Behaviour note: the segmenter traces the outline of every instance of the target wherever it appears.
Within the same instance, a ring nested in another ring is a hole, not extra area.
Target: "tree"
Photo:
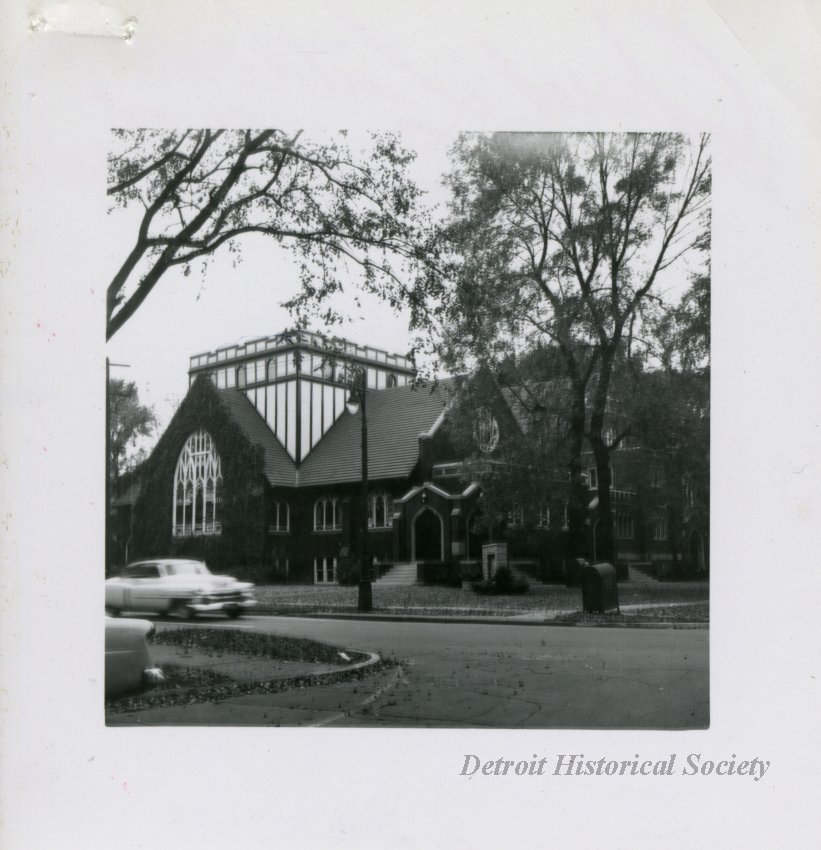
[[[644,318],[660,297],[656,292],[667,268],[703,241],[703,214],[708,210],[711,168],[707,135],[693,141],[677,134],[524,134],[462,135],[452,150],[453,167],[447,179],[453,198],[447,231],[452,251],[452,281],[447,306],[451,329],[443,347],[452,365],[472,360],[495,366],[515,352],[540,344],[556,346],[569,387],[570,556],[578,554],[583,541],[584,495],[581,460],[585,440],[594,452],[598,476],[601,556],[611,561],[615,553],[610,494],[610,452],[624,437],[623,430],[606,441],[604,427],[614,373],[650,350]]]
[[[563,563],[559,550],[564,536],[567,495],[567,428],[562,375],[555,381],[532,380],[535,359],[542,370],[553,353],[539,350],[524,358],[507,360],[498,371],[481,368],[459,382],[450,403],[447,424],[448,439],[459,455],[465,457],[465,475],[481,485],[481,510],[475,514],[470,527],[483,530],[491,539],[508,538],[511,557],[532,556],[538,551],[542,577],[561,575]],[[482,423],[494,423],[491,427],[499,439],[488,440]]]
[[[709,527],[710,426],[709,379],[707,372],[686,371],[666,366],[643,375],[641,391],[635,395],[633,412],[633,429],[645,451],[642,456],[645,462],[645,484],[655,488],[654,499],[665,506],[670,526],[669,538],[673,549],[674,567],[680,555],[683,532],[687,526],[700,532]],[[660,478],[652,473],[653,468],[661,472]]]
[[[150,437],[155,429],[155,417],[152,409],[140,403],[136,384],[117,378],[110,378],[108,388],[109,417],[108,424],[109,429],[108,438],[109,453],[108,462],[112,492],[116,493],[119,479],[145,457],[145,448],[138,448],[139,439]]]
[[[292,251],[300,267],[301,288],[291,306],[307,308],[323,303],[326,297],[342,289],[351,267],[360,269],[363,288],[409,303],[413,300],[400,269],[403,263],[417,264],[433,252],[424,216],[417,209],[420,192],[406,170],[413,157],[393,135],[373,135],[371,152],[356,160],[345,145],[343,132],[338,139],[319,143],[307,141],[301,131],[291,134],[274,130],[188,130],[184,131],[114,130],[114,149],[108,159],[108,193],[113,209],[140,206],[142,213],[134,244],[107,289],[107,338],[111,337],[136,311],[166,272],[179,266],[187,276],[196,260],[207,261],[223,244],[238,257],[243,237],[260,233]]]

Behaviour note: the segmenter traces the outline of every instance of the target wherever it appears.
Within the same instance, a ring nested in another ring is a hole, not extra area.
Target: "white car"
[[[111,698],[138,691],[159,684],[163,681],[162,671],[153,664],[147,644],[147,637],[153,634],[155,627],[153,623],[138,619],[123,619],[113,620],[106,617],[105,626],[105,698]]]
[[[236,617],[257,605],[253,592],[253,584],[239,581],[231,577],[212,575],[204,562],[185,559],[148,559],[127,564],[120,576],[105,581],[105,608],[108,615],[115,616],[124,611],[178,616],[187,619],[199,614],[223,613],[231,617]]]

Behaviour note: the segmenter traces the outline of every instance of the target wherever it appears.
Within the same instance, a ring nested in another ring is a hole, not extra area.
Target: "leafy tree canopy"
[[[256,233],[271,238],[292,252],[301,271],[301,289],[290,304],[305,311],[318,310],[328,296],[341,290],[351,268],[359,268],[361,286],[397,304],[414,305],[411,269],[424,269],[436,251],[419,203],[421,192],[407,172],[414,154],[404,149],[396,135],[373,134],[369,151],[354,157],[341,133],[326,141],[309,141],[302,132],[287,133],[281,130],[114,130],[114,144],[108,160],[108,192],[112,210],[136,205],[142,212],[133,247],[112,280],[107,290],[107,335],[108,339],[131,317],[165,273],[176,266],[189,275],[194,261],[207,261],[223,244],[238,257],[243,237]],[[338,318],[329,310],[322,316],[327,322]]]
[[[117,482],[122,475],[130,470],[145,457],[145,449],[138,446],[140,439],[150,437],[154,432],[156,425],[153,409],[140,403],[136,384],[117,378],[110,378],[108,389],[109,417],[109,473],[113,482]]]
[[[711,186],[711,167],[708,136],[692,139],[679,134],[566,134],[506,133],[462,135],[454,147],[447,183],[452,192],[451,213],[446,229],[451,254],[447,306],[448,331],[441,348],[446,361],[457,370],[480,362],[498,371],[513,358],[539,346],[558,350],[569,389],[569,462],[572,491],[570,510],[571,534],[577,536],[582,516],[581,453],[586,439],[594,451],[598,471],[599,499],[606,557],[612,544],[609,457],[612,442],[605,438],[605,420],[613,382],[629,375],[631,363],[659,350],[659,340],[652,337],[663,298],[658,291],[666,270],[682,256],[704,246]]]
[[[566,353],[576,343],[576,374],[583,377],[582,364],[588,364],[591,373],[600,357],[630,332],[645,302],[658,297],[652,290],[660,275],[685,253],[703,244],[702,215],[709,211],[710,167],[706,136],[695,142],[677,134],[568,134],[507,133],[487,135],[465,134],[452,150],[453,167],[446,180],[453,194],[448,232],[453,252],[454,287],[451,316],[455,324],[449,350],[450,356],[470,354],[498,360],[515,346],[535,340],[555,342]]]

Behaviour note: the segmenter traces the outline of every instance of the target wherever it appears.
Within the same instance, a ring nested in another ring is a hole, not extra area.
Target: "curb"
[[[255,612],[252,616],[338,620],[347,620],[381,622],[407,622],[452,624],[540,626],[559,627],[660,629],[708,629],[710,624],[699,622],[692,623],[682,622],[629,622],[595,623],[565,622],[552,619],[518,619],[511,617],[476,616],[472,617],[468,616],[463,617],[442,615],[406,615],[389,613],[383,614],[369,614],[334,612],[296,612],[288,611],[268,613]]]
[[[256,681],[202,688],[193,687],[176,689],[163,692],[159,689],[138,694],[131,697],[123,696],[123,702],[132,699],[137,701],[138,705],[118,708],[117,701],[105,704],[105,714],[124,714],[135,713],[154,708],[171,707],[188,704],[192,702],[220,702],[233,697],[256,693],[272,692],[327,683],[342,680],[351,674],[374,666],[383,661],[379,654],[371,651],[350,649],[341,651],[357,652],[368,656],[365,660],[323,673],[311,673],[273,679],[262,678]],[[207,690],[210,696],[197,699],[198,692]],[[139,704],[143,699],[145,704]]]

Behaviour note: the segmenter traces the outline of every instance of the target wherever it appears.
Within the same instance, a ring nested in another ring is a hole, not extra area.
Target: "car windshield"
[[[204,563],[193,561],[186,561],[184,562],[174,562],[166,565],[166,571],[168,575],[203,575],[209,573]]]

